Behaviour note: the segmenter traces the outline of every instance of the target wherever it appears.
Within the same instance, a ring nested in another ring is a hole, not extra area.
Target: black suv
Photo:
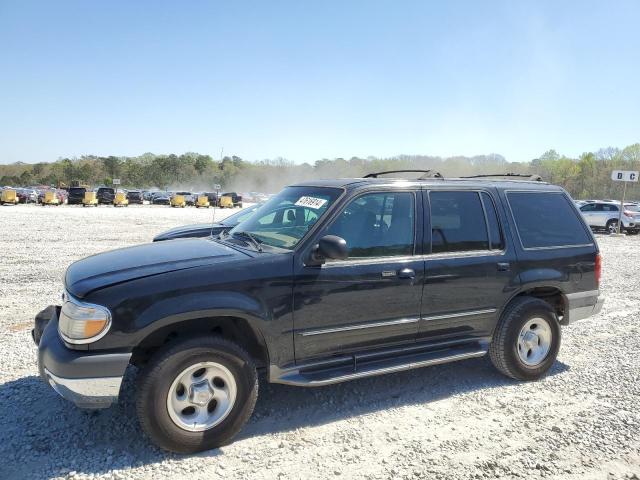
[[[127,192],[127,199],[130,205],[131,204],[138,204],[142,205],[144,202],[143,192],[131,190]]]
[[[71,187],[68,191],[68,197],[67,202],[69,205],[76,204],[82,204],[85,194],[87,190],[83,187]]]
[[[488,355],[499,371],[514,379],[535,381],[554,364],[560,344],[561,326],[598,313],[604,300],[599,296],[600,258],[597,243],[565,190],[542,182],[493,179],[412,179],[367,178],[309,182],[286,188],[232,230],[216,239],[193,239],[145,244],[95,255],[72,264],[65,273],[63,305],[47,307],[36,318],[33,338],[39,346],[40,375],[62,396],[85,408],[106,407],[117,400],[124,372],[130,363],[138,366],[137,411],[142,427],[159,447],[178,452],[194,452],[227,444],[250,417],[258,395],[258,370],[266,371],[266,381],[301,386],[320,386],[353,379]]]
[[[100,187],[97,191],[96,196],[99,204],[113,204],[115,196],[115,189],[110,187]]]

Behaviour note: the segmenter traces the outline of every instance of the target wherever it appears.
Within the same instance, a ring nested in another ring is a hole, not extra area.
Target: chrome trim
[[[276,383],[312,387],[316,387],[330,385],[356,379],[375,376],[409,370],[434,365],[473,358],[477,358],[486,355],[487,349],[479,349],[477,351],[462,353],[419,361],[411,362],[403,364],[366,371],[347,374],[320,380],[300,380],[295,377],[300,374],[298,369],[288,372],[284,372],[274,365],[270,365],[270,376],[273,378],[272,383]]]
[[[494,313],[498,310],[494,308],[486,309],[480,310],[463,312],[448,314],[437,315],[426,317],[422,317],[421,320],[426,321],[439,320],[443,319],[456,318],[470,316],[486,314]]]
[[[94,336],[82,339],[72,339],[66,336],[60,329],[60,322],[58,321],[57,329],[60,336],[66,343],[80,345],[92,343],[101,339],[108,333],[112,325],[112,316],[110,310],[106,307],[101,305],[83,302],[74,298],[66,292],[66,301],[61,306],[60,314],[62,314],[62,309],[67,302],[72,303],[80,307],[92,308],[101,310],[105,312],[107,316],[107,323],[105,328],[101,332]]]
[[[347,331],[358,330],[363,329],[380,327],[416,323],[421,319],[416,317],[417,318],[409,318],[380,322],[340,327],[330,328],[300,332],[299,334],[303,336],[311,336],[332,333],[337,333]]]
[[[80,408],[95,409],[106,408],[117,401],[123,377],[104,377],[71,379],[58,377],[45,368],[44,369],[45,379],[56,392],[62,397],[74,403]]]

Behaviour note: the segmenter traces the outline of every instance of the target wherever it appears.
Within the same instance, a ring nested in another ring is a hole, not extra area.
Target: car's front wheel
[[[561,337],[561,332],[556,313],[548,303],[540,299],[532,297],[521,297],[514,300],[507,306],[495,331],[489,352],[492,363],[502,373],[512,378],[520,380],[535,380],[543,376],[551,367],[555,361],[560,347]]]
[[[257,398],[258,384],[256,369],[251,357],[239,346],[223,338],[210,336],[189,339],[159,351],[139,374],[136,404],[139,420],[144,430],[159,447],[179,453],[192,453],[219,447],[228,443],[241,429],[251,415]]]

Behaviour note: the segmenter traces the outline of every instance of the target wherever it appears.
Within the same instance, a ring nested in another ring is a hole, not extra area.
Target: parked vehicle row
[[[131,204],[137,204],[168,205],[181,208],[188,206],[194,206],[198,208],[208,208],[212,207],[227,208],[243,208],[243,197],[235,192],[228,192],[220,194],[213,192],[199,192],[195,193],[184,191],[173,192],[167,191],[146,191],[138,189],[129,190],[103,186],[92,189],[85,186],[74,186],[67,189],[56,189],[43,187],[33,188],[16,188],[8,187],[0,187],[0,204],[37,203],[44,205],[59,205],[63,204],[89,206],[105,205],[124,206]],[[49,191],[47,202],[44,198]]]
[[[622,206],[621,212],[621,201],[605,200],[585,200],[575,202],[588,225],[595,230],[603,230],[609,233],[617,233],[619,222],[621,222],[622,227],[621,231],[634,236],[640,232],[640,205],[636,202],[625,202]]]

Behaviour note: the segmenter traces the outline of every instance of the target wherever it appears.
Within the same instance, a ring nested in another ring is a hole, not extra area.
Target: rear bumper
[[[601,311],[605,298],[599,294],[599,290],[594,290],[592,291],[588,291],[569,294],[565,294],[567,309],[562,323],[565,325],[596,315]]]
[[[78,407],[91,409],[106,408],[117,401],[124,373],[129,363],[131,353],[124,352],[110,353],[94,353],[87,351],[72,350],[66,347],[58,334],[57,329],[58,320],[57,315],[58,309],[49,307],[41,312],[36,318],[36,324],[32,334],[34,339],[38,344],[38,361],[40,376],[62,397],[75,403]],[[43,320],[50,314],[48,321]]]

